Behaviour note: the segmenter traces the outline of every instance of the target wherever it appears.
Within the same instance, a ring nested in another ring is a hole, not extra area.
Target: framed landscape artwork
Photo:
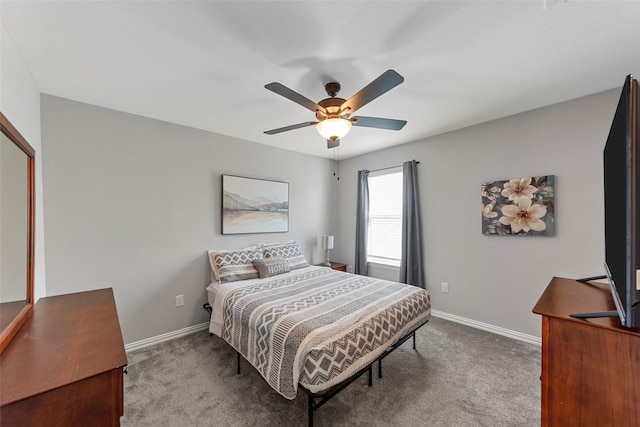
[[[545,176],[518,178],[499,181],[491,181],[482,183],[481,191],[482,205],[482,234],[488,235],[554,236],[555,229],[554,174]]]
[[[222,234],[274,233],[288,231],[289,213],[289,183],[226,175],[222,175]]]

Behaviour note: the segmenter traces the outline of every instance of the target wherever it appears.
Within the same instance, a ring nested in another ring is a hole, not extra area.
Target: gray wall
[[[45,295],[45,262],[44,229],[41,142],[40,111],[40,92],[32,77],[22,56],[16,47],[4,24],[0,23],[0,110],[36,151],[35,164],[35,188],[36,192],[35,209],[36,216],[35,221],[35,251],[34,296],[36,300]]]
[[[342,244],[336,247],[332,259],[352,264],[354,259],[356,174],[359,169],[371,170],[397,165],[411,158],[420,161],[418,172],[423,220],[427,285],[432,294],[432,303],[435,310],[534,336],[540,336],[540,318],[530,312],[552,276],[577,278],[604,273],[602,152],[620,92],[616,89],[437,136],[386,150],[341,161],[338,189],[341,221],[338,232]],[[556,175],[556,235],[552,237],[487,236],[481,235],[480,184],[485,181],[540,175]],[[449,282],[449,293],[440,293],[440,282]]]
[[[204,289],[210,278],[205,253],[206,249],[239,247],[261,241],[298,240],[312,262],[320,262],[319,234],[336,234],[336,248],[332,251],[331,260],[353,264],[354,244],[356,170],[396,166],[409,159],[419,160],[419,186],[422,199],[427,280],[435,310],[529,335],[540,336],[540,319],[530,311],[552,276],[576,277],[602,274],[603,255],[602,152],[620,90],[613,90],[339,162],[339,181],[335,181],[333,162],[223,136],[45,95],[41,96],[46,220],[47,296],[109,286],[114,288],[125,341],[129,343],[194,325],[207,320],[201,305],[206,300]],[[482,236],[480,228],[480,185],[482,181],[548,174],[556,175],[556,237],[510,237]],[[231,174],[290,182],[291,209],[290,232],[285,234],[226,236],[220,234],[220,174]],[[184,293],[186,306],[176,309],[174,297]],[[450,293],[439,292],[441,281],[449,282]]]
[[[236,248],[256,243],[293,239],[299,242],[311,262],[321,262],[322,254],[318,243],[319,235],[333,232],[333,210],[336,186],[332,161],[274,148],[203,131],[50,96],[42,95],[41,100],[44,170],[44,202],[46,214],[47,296],[113,286],[125,343],[131,343],[198,324],[208,319],[201,305],[206,302],[205,288],[211,279],[206,253],[208,249]],[[223,236],[220,228],[221,174],[227,174],[290,182],[290,221],[288,233]],[[175,295],[184,294],[185,307],[175,307]]]

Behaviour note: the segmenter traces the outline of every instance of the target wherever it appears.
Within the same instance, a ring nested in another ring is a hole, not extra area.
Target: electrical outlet
[[[182,295],[178,295],[175,297],[176,303],[176,307],[179,307],[184,306],[184,296]]]
[[[441,292],[446,293],[450,292],[449,291],[449,284],[446,282],[441,282]]]

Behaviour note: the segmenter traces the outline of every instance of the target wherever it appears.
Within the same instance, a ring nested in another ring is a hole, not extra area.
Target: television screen
[[[637,107],[637,81],[628,75],[625,83],[604,150],[605,250],[605,267],[618,313],[623,325],[629,327],[640,327],[639,305],[640,297],[640,283],[637,276],[640,265],[640,193],[640,150],[638,138],[638,126],[640,122]]]

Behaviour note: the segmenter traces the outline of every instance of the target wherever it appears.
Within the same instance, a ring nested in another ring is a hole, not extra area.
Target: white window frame
[[[400,197],[398,209],[399,209],[395,215],[378,215],[372,207],[371,199],[372,195],[371,186],[369,186],[369,215],[367,219],[368,224],[367,247],[367,262],[371,264],[376,264],[397,267],[399,267],[401,262],[401,248],[402,216],[402,176],[403,170],[401,166],[399,167],[386,169],[381,171],[375,171],[370,173],[368,178],[370,184],[371,180],[384,175],[399,174],[400,176],[400,188],[397,190]],[[400,240],[399,245],[400,253],[397,254],[397,258],[393,257],[383,256],[379,254],[371,254],[370,249],[373,245],[371,243],[372,218],[384,220],[389,219],[397,221],[399,226],[398,236]]]

